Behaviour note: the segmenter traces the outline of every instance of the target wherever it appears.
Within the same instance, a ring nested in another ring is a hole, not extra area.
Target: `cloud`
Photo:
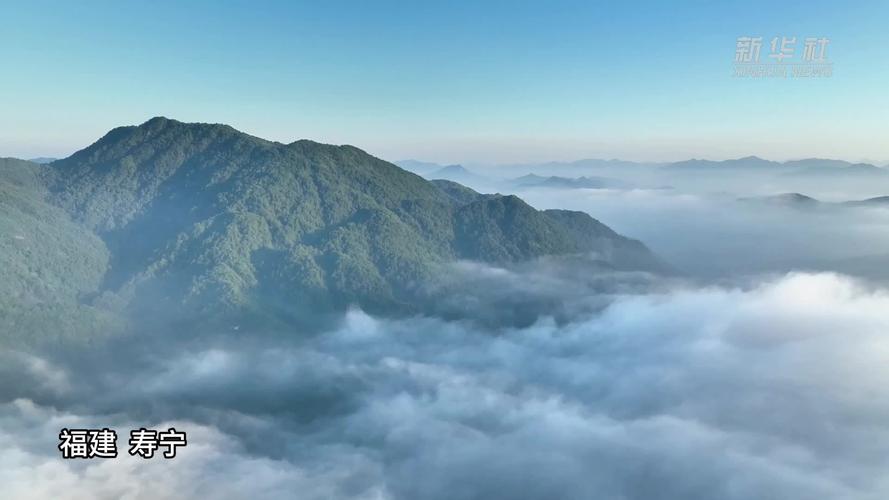
[[[198,498],[241,499],[246,498],[266,499],[289,498],[297,491],[300,498],[317,499],[342,497],[363,498],[377,498],[377,492],[369,491],[362,495],[349,495],[348,483],[352,475],[375,471],[375,464],[339,458],[343,461],[335,468],[300,466],[281,460],[252,456],[246,453],[235,438],[213,428],[189,422],[160,422],[158,428],[188,428],[189,445],[179,449],[175,460],[145,459],[130,456],[122,449],[117,459],[81,461],[67,461],[45,455],[47,450],[39,448],[47,436],[57,433],[62,426],[83,428],[95,425],[97,416],[78,416],[37,406],[27,400],[17,400],[0,408],[0,421],[4,424],[0,433],[3,442],[8,444],[0,455],[0,490],[6,498],[94,500],[127,498],[132,500]],[[139,423],[116,419],[112,423],[119,429],[141,427]],[[125,433],[119,432],[119,447],[125,447]]]
[[[792,274],[743,288],[677,286],[644,294],[621,294],[566,323],[543,319],[527,327],[490,330],[469,324],[424,317],[386,321],[352,310],[338,328],[316,336],[273,334],[231,334],[169,342],[143,350],[134,338],[111,350],[135,359],[109,366],[83,356],[69,358],[43,354],[22,382],[17,398],[0,406],[0,492],[4,498],[312,498],[475,499],[479,498],[714,499],[883,499],[889,495],[889,362],[889,293],[834,274]],[[62,426],[160,427],[172,423],[189,433],[188,449],[174,461],[145,461],[124,457],[110,461],[62,461],[54,447]]]
[[[889,210],[876,208],[852,208],[826,204],[815,210],[775,204],[737,201],[739,197],[795,191],[792,186],[775,187],[762,193],[741,190],[728,179],[720,179],[720,183],[708,191],[650,190],[621,191],[580,189],[572,190],[539,189],[523,191],[520,195],[536,208],[561,208],[585,211],[620,233],[641,240],[666,261],[691,276],[724,279],[749,274],[814,270],[850,273],[870,279],[879,278],[889,283],[885,269],[889,256]],[[854,266],[847,260],[870,256],[883,256],[877,263],[863,262]],[[866,198],[864,193],[849,193],[838,198],[843,201]]]
[[[526,262],[498,267],[471,261],[460,261],[449,264],[441,279],[426,292],[431,297],[429,310],[432,315],[471,321],[488,328],[529,326],[544,317],[550,317],[561,325],[604,309],[616,295],[645,292],[661,286],[666,280],[648,273],[616,271],[603,267],[595,255],[545,257]]]

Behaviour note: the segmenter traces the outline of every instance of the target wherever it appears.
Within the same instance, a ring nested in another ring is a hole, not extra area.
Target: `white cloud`
[[[682,287],[658,294],[621,296],[601,313],[562,326],[547,319],[527,328],[493,332],[428,318],[390,321],[351,311],[340,329],[310,338],[253,335],[177,345],[154,361],[116,373],[115,384],[85,388],[72,383],[67,395],[5,404],[0,412],[0,488],[8,488],[3,498],[387,498],[806,499],[877,500],[889,495],[889,387],[889,294],[832,274],[794,274],[746,289]],[[160,426],[170,422],[190,433],[188,450],[174,461],[62,461],[54,449],[62,425]],[[57,358],[41,372],[92,375]],[[98,405],[83,399],[94,390],[110,391]]]

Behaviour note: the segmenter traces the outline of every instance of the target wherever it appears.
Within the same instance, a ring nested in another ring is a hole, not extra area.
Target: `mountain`
[[[665,168],[672,170],[699,171],[730,170],[741,170],[750,169],[766,171],[770,170],[789,176],[824,175],[846,176],[851,175],[887,175],[889,171],[873,165],[862,163],[852,163],[841,160],[814,158],[781,162],[767,160],[754,156],[720,161],[694,159],[667,164]]]
[[[521,262],[548,255],[565,255],[592,254],[598,264],[616,270],[639,270],[660,273],[673,273],[672,269],[653,255],[647,247],[639,241],[623,237],[584,212],[552,209],[538,212],[515,195],[482,194],[460,184],[445,180],[431,181],[462,207],[457,212],[457,233],[466,237],[460,238],[463,258],[500,262]]]
[[[889,170],[869,164],[848,164],[842,165],[835,164],[831,165],[817,165],[807,166],[784,174],[785,176],[800,177],[835,178],[867,178],[884,179],[889,178]]]
[[[403,169],[420,175],[427,179],[441,179],[461,183],[486,180],[483,176],[473,173],[461,165],[454,164],[450,165],[443,165],[435,163],[412,160],[401,160],[394,163]]]
[[[636,162],[617,159],[595,159],[587,158],[564,163],[562,162],[553,162],[544,165],[554,166],[567,165],[576,168],[635,168],[658,165],[657,163],[645,162]]]
[[[889,170],[865,163],[852,163],[840,160],[812,158],[782,162],[771,161],[754,156],[750,156],[742,158],[721,161],[701,160],[696,159],[672,163],[662,168],[669,173],[683,172],[696,174],[737,172],[747,175],[760,175],[775,176],[784,181],[796,182],[802,180],[820,181],[837,180],[860,180],[874,179],[889,180]]]
[[[410,159],[408,160],[401,160],[393,162],[396,165],[407,171],[420,175],[424,175],[443,168],[445,166],[435,163]]]
[[[460,183],[470,183],[481,182],[487,180],[482,176],[474,173],[468,170],[464,167],[460,165],[449,165],[424,175],[425,178],[430,179],[442,179]]]
[[[3,263],[0,267],[0,330],[5,336],[26,337],[30,331],[45,332],[46,337],[69,337],[105,328],[110,324],[108,315],[84,301],[85,297],[96,296],[104,273],[108,269],[109,253],[101,239],[75,222],[66,212],[48,201],[49,193],[45,186],[54,172],[41,165],[17,159],[0,158],[0,255]]]
[[[450,261],[470,259],[497,265],[549,256],[585,254],[612,268],[653,270],[665,268],[641,243],[622,237],[583,213],[539,212],[514,196],[482,195],[464,187],[424,179],[351,146],[333,146],[302,140],[287,145],[250,136],[225,125],[188,123],[156,117],[141,125],[116,128],[84,150],[45,166],[24,162],[4,167],[2,208],[8,226],[2,254],[11,258],[14,279],[30,276],[29,287],[58,282],[42,296],[32,291],[34,304],[72,303],[99,318],[114,307],[143,318],[173,316],[198,321],[299,321],[356,304],[370,311],[392,313],[422,311],[425,288]],[[19,248],[20,236],[53,246]],[[15,304],[26,292],[16,289],[3,299]],[[25,321],[20,310],[14,321]]]
[[[52,162],[56,160],[58,158],[46,157],[36,157],[38,158],[34,158],[27,160],[34,163],[43,164],[47,164]]]
[[[814,198],[798,193],[785,193],[776,195],[753,197],[739,198],[738,201],[744,202],[766,204],[805,209],[820,207],[828,208],[833,207],[839,208],[846,207],[889,207],[889,196],[883,196],[860,200],[833,203],[820,201]]]
[[[451,199],[455,203],[459,205],[465,205],[474,202],[499,197],[499,194],[481,194],[472,189],[455,182],[442,179],[435,179],[428,182],[435,186]]]
[[[882,196],[863,200],[845,202],[844,205],[850,206],[863,207],[889,207],[889,196]]]
[[[512,180],[512,184],[517,187],[521,188],[536,187],[560,189],[626,189],[632,186],[630,183],[621,180],[604,177],[585,176],[574,178],[555,176],[544,177],[533,174],[529,174]]]
[[[810,175],[814,174],[833,175],[881,175],[886,173],[886,169],[867,163],[854,163],[846,161],[820,158],[808,158],[781,162],[768,160],[755,156],[747,156],[741,158],[722,160],[692,159],[668,163],[646,162],[642,163],[620,160],[585,159],[568,162],[551,162],[501,165],[495,168],[501,172],[512,171],[529,171],[545,177],[556,176],[575,178],[580,174],[591,176],[618,177],[646,174],[659,170],[665,173],[687,172],[700,173],[713,173],[725,171],[757,171],[765,174]]]
[[[818,158],[806,158],[806,159],[786,161],[784,165],[788,167],[801,169],[808,168],[844,168],[853,165],[853,163],[842,160],[838,160]]]
[[[493,167],[502,172],[528,171],[543,174],[571,177],[590,172],[619,172],[623,173],[647,169],[659,166],[659,163],[644,163],[613,159],[600,159],[590,158],[571,161],[552,161],[536,163],[526,163],[504,164]]]
[[[814,198],[798,193],[783,193],[775,195],[740,198],[739,201],[789,207],[793,208],[806,209],[814,208],[823,204],[820,201]]]
[[[668,164],[664,168],[671,170],[696,171],[709,171],[727,169],[733,170],[742,169],[772,169],[782,167],[781,163],[764,159],[754,156],[749,156],[741,158],[719,161],[696,159],[687,160]]]
[[[640,163],[615,159],[583,159],[574,161],[551,161],[535,163],[511,163],[487,166],[484,171],[498,178],[515,178],[517,172],[527,172],[544,177],[555,176],[569,178],[576,178],[582,176],[617,178],[635,178],[652,174],[662,165],[657,163]]]

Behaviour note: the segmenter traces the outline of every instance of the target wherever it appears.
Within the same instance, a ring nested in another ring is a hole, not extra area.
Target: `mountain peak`
[[[132,128],[149,132],[156,132],[183,127],[191,127],[206,126],[211,124],[195,123],[188,123],[169,118],[162,116],[156,116]],[[223,125],[214,124],[218,126],[222,127]]]
[[[457,164],[453,164],[451,165],[447,165],[438,170],[438,172],[443,173],[451,173],[449,174],[461,173],[459,174],[470,173],[467,169],[461,165]]]
[[[443,167],[433,172],[424,175],[425,177],[431,179],[445,179],[463,183],[473,182],[478,181],[483,179],[482,176],[478,175],[459,164],[451,164]]]
[[[162,116],[156,116],[151,118],[139,126],[142,127],[150,127],[165,126],[169,124],[177,124],[184,123],[177,120],[172,119]]]
[[[49,186],[49,200],[67,213],[85,232],[100,238],[109,258],[97,291],[124,294],[135,306],[204,312],[247,311],[259,304],[272,303],[296,317],[309,310],[339,308],[355,303],[363,307],[389,309],[418,307],[417,294],[439,273],[441,263],[462,259],[505,264],[545,256],[587,254],[611,256],[608,249],[626,247],[623,237],[609,233],[605,239],[591,239],[572,229],[577,221],[540,212],[515,196],[483,195],[456,184],[432,183],[351,146],[335,146],[304,140],[285,145],[253,137],[225,125],[181,122],[157,116],[140,125],[116,128],[91,146],[51,165],[55,174]],[[632,248],[628,250],[643,269],[655,257]],[[473,175],[457,164],[445,168]]]
[[[247,136],[249,135],[234,128],[229,125],[220,123],[198,122],[185,122],[162,116],[156,116],[137,126],[137,129],[153,131],[159,131],[171,129],[188,129],[219,130],[223,130],[229,133],[235,133]]]
[[[802,208],[807,207],[813,207],[820,205],[820,201],[809,196],[796,192],[790,192],[771,195],[754,197],[740,198],[739,201],[746,202],[755,202],[767,204],[779,205]]]

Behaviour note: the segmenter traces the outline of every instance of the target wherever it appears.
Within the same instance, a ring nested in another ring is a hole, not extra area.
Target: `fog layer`
[[[255,498],[531,499],[544,498],[637,499],[883,499],[889,495],[889,367],[889,293],[835,274],[789,274],[748,287],[700,287],[671,283],[642,294],[614,294],[607,303],[579,309],[572,322],[541,320],[531,326],[498,331],[430,318],[383,320],[352,310],[337,328],[309,338],[285,332],[238,332],[197,337],[174,331],[150,339],[131,336],[103,345],[59,353],[3,352],[0,421],[0,497],[54,499]],[[122,436],[131,428],[172,426],[188,431],[189,443],[174,460],[143,460],[125,455],[113,460],[63,461],[56,448],[61,427],[115,427]]]

